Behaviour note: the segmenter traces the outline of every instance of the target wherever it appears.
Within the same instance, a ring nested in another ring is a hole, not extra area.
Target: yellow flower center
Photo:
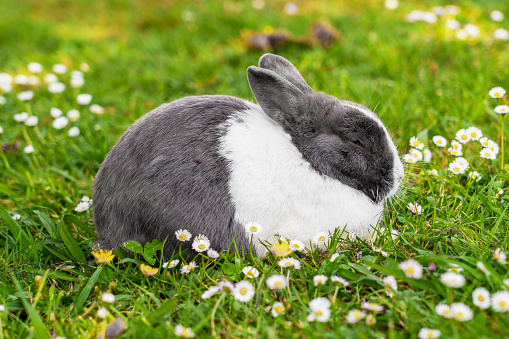
[[[455,172],[460,172],[460,168],[458,167],[454,167],[453,170]]]
[[[207,247],[203,244],[199,244],[201,245],[198,245],[198,248],[201,250],[203,250]]]
[[[434,335],[432,331],[428,331],[428,335],[427,335],[429,339],[433,339],[434,337]]]
[[[181,332],[180,335],[183,337],[189,337],[190,335],[190,331],[189,333],[188,329],[184,328]]]
[[[500,92],[495,92],[494,95],[496,97],[500,97]]]
[[[445,315],[449,315],[450,314],[450,310],[447,309],[443,311],[444,316]]]
[[[485,300],[484,296],[480,295],[479,294],[478,299],[481,303],[482,302]]]
[[[454,273],[458,273],[458,269],[456,268],[452,268],[451,267],[450,272]]]
[[[194,267],[190,265],[187,265],[187,269],[188,271],[192,271]]]
[[[242,295],[246,295],[248,291],[248,289],[246,287],[242,287],[239,291],[240,294]]]
[[[410,158],[406,161],[409,163],[413,163],[413,159]]]
[[[506,302],[505,301],[501,301],[500,300],[499,305],[501,308],[505,308],[506,306]]]
[[[442,140],[437,140],[437,144],[442,144]]]
[[[490,156],[490,153],[489,152],[485,152],[485,156],[488,157]]]
[[[252,271],[248,271],[247,274],[249,276],[254,276],[254,273]]]
[[[420,142],[416,140],[416,141],[413,142],[413,146],[417,147],[418,145],[419,147]]]
[[[322,242],[325,241],[326,237],[324,236],[320,236],[318,239],[318,241]]]
[[[178,236],[179,240],[180,240],[182,241],[187,239],[187,238],[186,234],[183,233]]]
[[[461,311],[457,313],[458,318],[463,318],[464,315],[463,312],[461,312]]]
[[[486,141],[482,143],[483,145],[483,146],[487,147],[488,146],[488,142]]]
[[[467,135],[462,135],[461,138],[462,140],[466,140],[468,138]]]
[[[286,262],[285,265],[287,267],[292,265],[292,263],[290,262]]]
[[[500,255],[501,254],[498,253],[494,254],[494,259],[496,259],[496,260],[500,259]]]
[[[414,267],[409,266],[411,267],[406,268],[404,272],[408,274],[414,274],[415,270],[414,271]]]
[[[315,314],[318,318],[319,317],[323,315],[323,312],[320,310],[319,310],[315,312]]]
[[[278,305],[274,308],[276,312],[276,313],[281,314],[284,310],[283,306],[279,305]]]
[[[274,284],[275,287],[281,287],[282,286],[282,282],[280,281],[276,281]]]
[[[250,231],[254,233],[257,232],[257,227],[255,226],[251,226],[250,229]]]
[[[453,146],[454,149],[458,149],[459,147],[459,145],[455,144]]]
[[[476,132],[471,132],[471,136],[472,138],[476,138],[477,136]]]

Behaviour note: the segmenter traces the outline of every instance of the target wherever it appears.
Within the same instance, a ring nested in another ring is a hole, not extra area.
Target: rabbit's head
[[[248,79],[254,96],[265,113],[282,126],[291,137],[293,143],[311,166],[321,174],[337,180],[363,193],[377,204],[396,192],[403,178],[404,171],[395,146],[385,127],[377,115],[364,106],[351,102],[338,100],[337,98],[313,91],[293,65],[282,57],[266,53],[260,58],[259,67],[252,66],[247,69]]]

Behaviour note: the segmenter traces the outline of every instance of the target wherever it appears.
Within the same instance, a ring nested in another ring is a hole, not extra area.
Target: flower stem
[[[501,116],[501,172],[504,172],[504,119],[505,115],[503,113]]]

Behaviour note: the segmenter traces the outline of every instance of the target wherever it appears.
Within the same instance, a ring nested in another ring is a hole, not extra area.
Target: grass
[[[458,19],[463,25],[470,21],[481,27],[481,38],[459,41],[443,24],[409,23],[404,19],[412,9],[429,10],[439,1],[403,1],[395,12],[384,9],[382,1],[296,1],[300,11],[293,16],[284,13],[284,1],[271,2],[261,12],[252,8],[251,1],[148,2],[144,1],[10,1],[3,1],[0,16],[0,72],[27,74],[26,65],[35,60],[48,70],[54,63],[64,63],[73,71],[84,61],[91,66],[82,89],[69,88],[69,73],[59,77],[68,88],[56,96],[41,86],[28,104],[15,99],[22,86],[4,95],[8,103],[0,106],[0,144],[16,143],[21,152],[0,154],[0,302],[7,310],[0,313],[0,337],[41,338],[54,335],[68,338],[95,337],[117,316],[127,324],[123,337],[154,338],[171,336],[178,323],[190,328],[200,337],[281,337],[414,338],[422,327],[440,329],[443,338],[503,338],[509,330],[509,315],[472,305],[472,290],[483,286],[491,293],[503,290],[503,280],[509,277],[507,265],[493,260],[492,251],[509,246],[507,193],[507,168],[500,170],[500,153],[495,161],[479,159],[480,146],[472,141],[463,150],[471,166],[483,176],[478,182],[446,170],[453,157],[430,141],[433,135],[443,135],[450,141],[459,129],[475,126],[501,145],[500,120],[492,109],[508,99],[493,100],[486,94],[494,86],[508,87],[508,43],[484,39],[498,27],[508,28],[507,20],[497,24],[489,19],[489,11],[498,9],[509,15],[509,5],[494,1],[463,1]],[[245,75],[246,67],[256,64],[262,52],[248,49],[241,37],[247,30],[260,31],[267,27],[284,28],[298,36],[309,36],[308,27],[316,21],[327,21],[340,32],[341,40],[328,49],[291,44],[272,51],[292,60],[313,89],[374,108],[394,137],[401,154],[408,152],[410,137],[416,135],[433,151],[432,162],[408,166],[405,194],[387,209],[382,221],[386,229],[400,232],[394,240],[387,231],[373,244],[389,254],[386,258],[363,241],[344,240],[339,231],[332,238],[327,252],[293,253],[302,262],[301,270],[281,269],[272,254],[263,259],[224,253],[216,260],[204,259],[192,274],[180,274],[180,268],[163,268],[161,260],[152,261],[160,270],[155,276],[145,277],[138,268],[148,256],[130,256],[119,250],[113,263],[98,265],[91,253],[95,236],[91,210],[76,213],[74,209],[84,195],[91,196],[91,184],[100,164],[123,131],[139,117],[158,105],[187,95],[226,94],[253,100]],[[240,302],[225,294],[203,300],[199,296],[220,280],[244,281],[243,267],[257,266],[261,275],[252,281],[257,293],[250,302]],[[71,125],[81,128],[79,137],[68,137],[66,131],[53,129],[49,109],[55,105],[63,110],[80,109],[81,117]],[[434,311],[438,303],[464,302],[474,311],[473,319],[465,323],[443,318]],[[363,299],[386,307],[375,315],[376,325],[346,323],[347,312],[359,308]],[[307,321],[310,300],[319,297],[333,299],[331,320],[323,323]],[[448,288],[439,279],[453,264],[460,265],[467,284],[459,288]],[[411,256],[425,266],[422,279],[407,278],[397,265]],[[94,115],[74,100],[78,93],[92,93],[94,102],[106,108],[104,115]],[[282,290],[269,290],[263,281],[273,273],[288,276],[290,285]],[[40,118],[37,129],[15,122],[12,115],[29,110]],[[328,281],[323,285],[313,285],[314,275],[341,276],[350,282],[346,288]],[[392,299],[386,296],[382,277],[395,275],[399,288]],[[275,318],[269,312],[276,300],[284,304],[286,313]],[[422,204],[422,214],[414,214],[405,207],[409,202]],[[115,304],[105,304],[100,298],[107,291],[116,295]],[[99,307],[106,307],[110,315],[104,320],[96,316]],[[481,260],[491,274],[483,274],[475,265]],[[194,21],[183,21],[182,12],[190,11]],[[36,150],[28,155],[22,150],[30,142]],[[329,259],[335,251],[340,255],[333,263]],[[20,220],[12,220],[13,214],[20,214]],[[437,168],[438,176],[428,174]],[[427,269],[432,262],[437,269]]]

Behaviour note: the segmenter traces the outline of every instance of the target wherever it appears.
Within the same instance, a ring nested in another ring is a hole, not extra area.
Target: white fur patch
[[[376,226],[383,210],[383,206],[375,204],[364,194],[338,181],[316,172],[292,143],[290,135],[285,132],[281,126],[267,116],[259,106],[246,102],[249,107],[247,111],[239,112],[239,116],[230,119],[225,123],[226,132],[221,139],[221,154],[230,161],[231,171],[229,185],[231,198],[236,210],[235,217],[237,221],[244,225],[250,222],[258,222],[264,229],[254,237],[253,241],[256,245],[256,252],[262,257],[265,253],[265,249],[258,240],[274,242],[274,233],[286,238],[301,240],[307,245],[316,233],[323,231],[332,231],[338,227],[346,227],[347,231],[356,233],[362,238],[368,238],[372,231],[372,226]]]

